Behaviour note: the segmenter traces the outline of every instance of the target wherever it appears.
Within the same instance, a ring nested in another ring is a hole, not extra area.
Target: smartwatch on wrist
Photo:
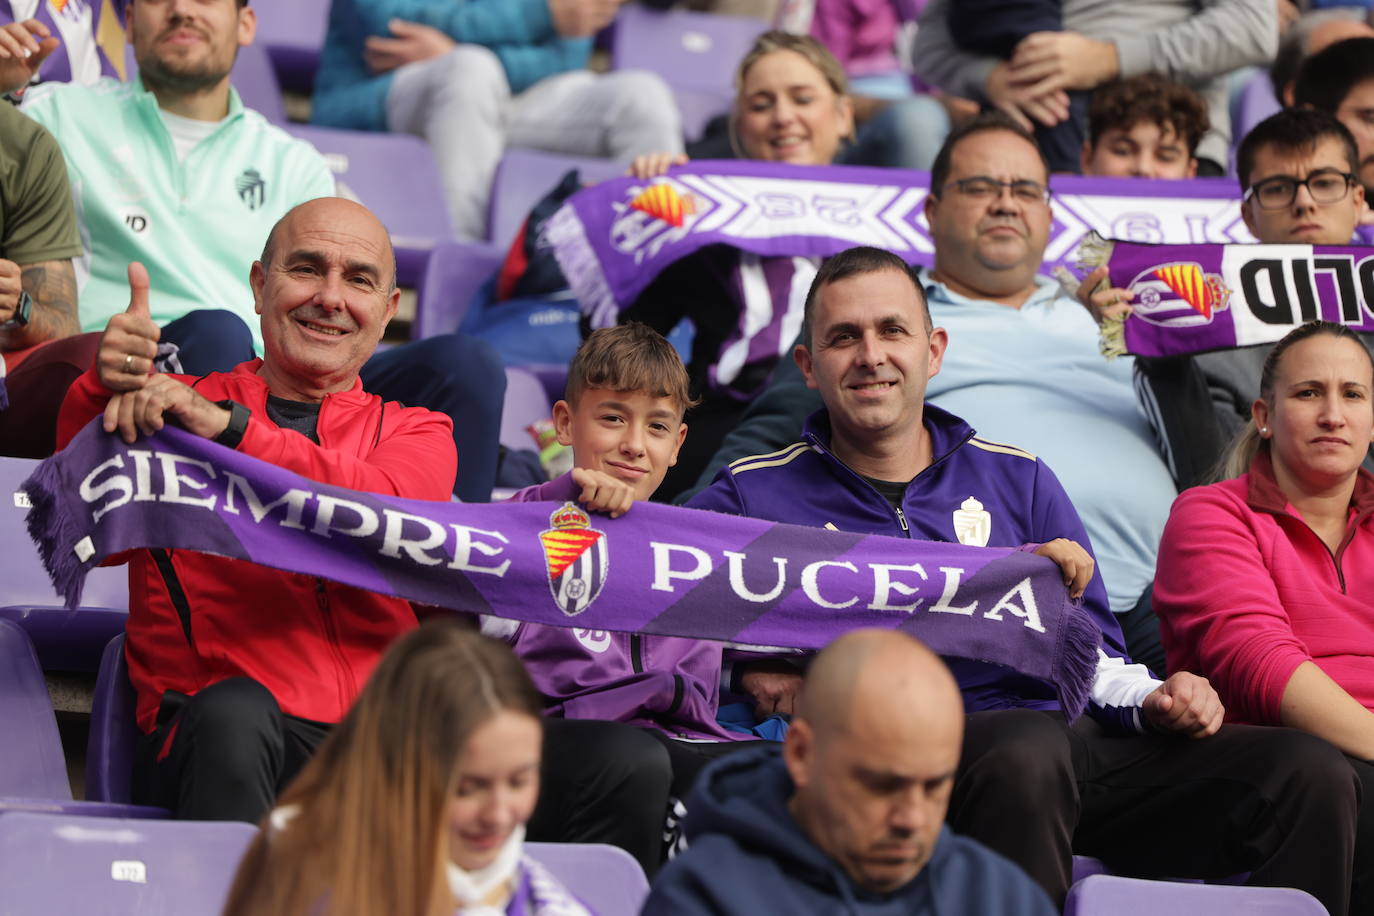
[[[15,310],[10,319],[0,324],[0,329],[9,330],[25,327],[30,321],[33,305],[33,300],[27,291],[21,290]]]
[[[231,399],[227,399],[216,402],[216,406],[230,411],[230,420],[224,431],[215,437],[213,441],[229,448],[237,448],[245,434],[251,414],[247,407]]]

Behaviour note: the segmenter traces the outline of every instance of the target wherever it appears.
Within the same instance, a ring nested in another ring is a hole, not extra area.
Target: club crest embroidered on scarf
[[[588,514],[571,502],[566,502],[549,516],[551,528],[541,532],[539,536],[545,556],[551,592],[556,603],[567,616],[575,616],[585,610],[597,596],[605,583],[608,563],[607,543],[604,532],[591,528]]]

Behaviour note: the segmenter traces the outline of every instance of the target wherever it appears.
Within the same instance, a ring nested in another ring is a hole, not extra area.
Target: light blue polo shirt
[[[247,278],[274,223],[295,204],[335,193],[333,179],[324,159],[309,144],[268,123],[260,114],[244,107],[237,93],[231,90],[229,115],[180,162],[154,97],[139,84],[104,79],[90,87],[49,83],[29,91],[22,109],[56,136],[65,156],[86,256],[82,264],[79,309],[83,331],[103,330],[110,317],[128,307],[127,265],[137,259],[149,269],[151,317],[161,326],[200,307],[225,308],[238,314],[251,329],[258,354],[262,353],[260,325]]]
[[[1133,360],[1125,356],[1109,362],[1099,353],[1097,324],[1080,304],[1061,293],[1055,280],[1037,276],[1037,289],[1020,309],[960,296],[921,271],[934,324],[948,330],[950,354],[927,388],[928,400],[968,421],[981,437],[1015,445],[1033,452],[1050,466],[1067,491],[1090,536],[1114,613],[1130,611],[1153,578],[1159,539],[1177,492],[1133,389]]]

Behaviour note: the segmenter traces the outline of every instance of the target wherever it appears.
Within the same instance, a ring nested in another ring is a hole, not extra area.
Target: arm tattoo
[[[42,342],[72,335],[80,332],[77,308],[77,287],[74,269],[71,260],[57,260],[25,265],[21,269],[21,286],[33,298],[33,310],[28,326],[0,332],[0,349],[7,350],[32,346]]]

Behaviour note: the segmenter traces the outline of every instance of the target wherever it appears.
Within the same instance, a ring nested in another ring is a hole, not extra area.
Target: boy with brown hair
[[[653,494],[676,459],[687,430],[682,417],[692,404],[687,372],[677,352],[663,337],[642,323],[634,322],[595,331],[584,341],[571,362],[564,398],[554,405],[553,418],[559,442],[573,448],[574,468],[565,475],[515,493],[512,502],[552,502],[550,521],[593,524],[586,512],[568,503],[581,503],[587,511],[618,517]],[[680,800],[707,762],[749,736],[729,731],[717,723],[723,644],[691,639],[548,626],[483,617],[482,632],[511,643],[546,700],[547,716],[617,721],[645,729],[663,742],[672,764],[672,795]],[[565,599],[575,604],[582,589],[573,587]]]
[[[1081,151],[1081,168],[1084,175],[1181,179],[1195,177],[1197,170],[1196,148],[1210,126],[1207,105],[1198,93],[1157,73],[1147,73],[1100,87],[1092,96],[1088,116],[1089,130]]]
[[[687,432],[682,416],[695,403],[690,396],[688,375],[678,353],[661,335],[638,321],[594,331],[579,348],[570,364],[564,399],[554,404],[553,419],[559,443],[573,448],[575,468],[566,476],[518,492],[512,499],[518,501],[575,499],[591,510],[605,512],[616,518],[628,510],[633,500],[649,500],[676,459]]]

